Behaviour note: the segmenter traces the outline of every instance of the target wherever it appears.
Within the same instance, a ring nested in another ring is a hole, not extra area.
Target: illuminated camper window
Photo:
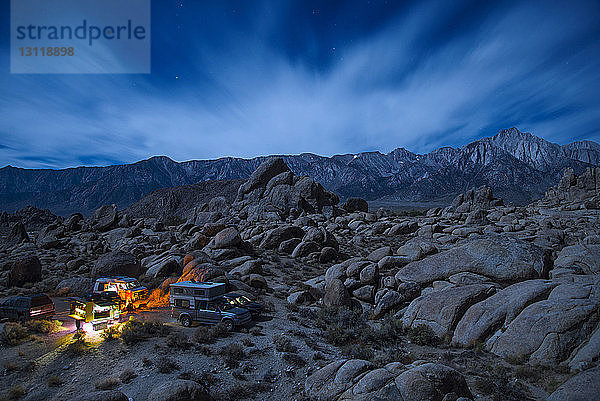
[[[175,304],[177,307],[188,308],[190,307],[190,301],[186,299],[176,299],[175,302]]]

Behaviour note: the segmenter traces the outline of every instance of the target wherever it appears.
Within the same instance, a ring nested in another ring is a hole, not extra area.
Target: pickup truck
[[[251,315],[248,309],[243,308],[231,303],[223,297],[225,290],[225,284],[221,283],[188,281],[174,283],[170,285],[170,295],[171,317],[175,318],[185,327],[191,326],[194,321],[206,324],[214,324],[223,323],[227,329],[230,331],[251,321]]]
[[[251,315],[249,311],[245,309],[231,305],[230,303],[221,298],[216,300],[208,301],[199,300],[195,302],[195,307],[173,307],[172,312],[172,317],[176,318],[184,327],[190,327],[194,321],[206,324],[212,325],[220,323],[224,324],[228,331],[232,331],[235,328],[246,324],[251,321]]]
[[[0,301],[0,318],[6,318],[10,320],[15,320],[23,322],[30,319],[47,319],[52,317],[55,312],[54,302],[45,294],[34,294],[36,295],[11,297]]]

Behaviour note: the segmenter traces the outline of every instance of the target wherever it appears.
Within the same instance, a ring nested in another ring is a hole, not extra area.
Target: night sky
[[[442,146],[459,146],[512,126],[560,144],[585,139],[600,141],[600,1],[376,1],[226,1],[158,0],[152,2],[152,74],[106,74],[22,75],[9,73],[9,0],[1,0],[0,73],[0,166],[51,168],[128,163],[161,154],[179,160],[310,152],[322,155],[378,150],[386,153],[400,146],[421,154]]]

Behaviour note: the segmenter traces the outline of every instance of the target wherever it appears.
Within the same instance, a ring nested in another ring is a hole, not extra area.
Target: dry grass
[[[24,327],[18,323],[6,323],[0,336],[0,341],[4,344],[8,346],[13,346],[18,345],[30,339],[31,337],[26,327]]]
[[[6,374],[19,370],[19,366],[17,365],[11,361],[5,361],[3,364]]]
[[[241,345],[237,343],[233,343],[224,347],[220,350],[220,354],[226,366],[231,369],[235,368],[239,365],[240,361],[246,357],[246,353]]]
[[[95,382],[95,388],[99,390],[111,390],[117,388],[121,383],[119,379],[115,377],[106,377],[108,378],[101,379]]]
[[[155,364],[157,368],[160,373],[171,373],[176,370],[180,370],[180,367],[175,361],[168,357],[164,356],[157,359]]]
[[[90,344],[85,341],[85,337],[82,336],[77,338],[66,347],[67,354],[73,357],[84,355],[86,353],[90,350]]]
[[[167,336],[165,343],[169,348],[180,349],[184,350],[189,348],[192,344],[189,340],[188,336],[180,332],[172,333]]]
[[[120,374],[119,379],[124,383],[128,383],[138,376],[138,374],[131,368],[127,368]]]
[[[11,386],[6,393],[6,395],[1,398],[0,399],[1,400],[17,400],[21,398],[27,394],[27,389],[20,384],[16,384],[12,386]]]
[[[121,338],[126,345],[134,344],[155,337],[165,337],[170,331],[169,327],[160,322],[152,321],[147,321],[143,322],[135,319],[133,319],[123,324],[121,331]]]
[[[224,338],[229,336],[229,332],[223,324],[220,323],[212,326],[200,326],[194,331],[193,338],[194,342],[201,344],[211,344],[215,342],[220,338]]]
[[[32,320],[25,323],[25,326],[32,332],[42,334],[48,334],[57,332],[61,330],[62,326],[62,322],[57,320]]]
[[[49,387],[58,387],[62,385],[63,384],[63,380],[58,376],[56,375],[52,375],[48,377],[46,382]]]
[[[273,342],[275,349],[279,352],[285,352],[294,353],[298,351],[297,347],[293,345],[290,339],[286,335],[282,334],[277,334],[273,336]]]

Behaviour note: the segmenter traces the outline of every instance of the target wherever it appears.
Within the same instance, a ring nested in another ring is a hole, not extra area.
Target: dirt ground
[[[328,363],[342,358],[359,357],[365,351],[375,364],[384,364],[393,360],[408,364],[416,360],[438,361],[459,370],[466,378],[476,400],[525,399],[519,391],[509,397],[501,397],[517,388],[527,389],[529,399],[542,400],[555,388],[570,376],[565,372],[533,369],[517,364],[512,364],[480,349],[462,349],[445,346],[419,346],[403,336],[390,346],[377,349],[355,349],[350,356],[342,344],[332,345],[328,340],[325,331],[311,318],[320,307],[290,306],[286,299],[290,286],[322,273],[320,266],[300,265],[288,259],[277,259],[277,271],[266,271],[270,289],[255,298],[265,305],[265,313],[248,327],[240,329],[211,344],[200,344],[193,339],[198,326],[184,328],[170,316],[170,308],[143,309],[122,317],[124,321],[133,315],[138,320],[163,322],[171,331],[170,337],[180,336],[190,342],[188,347],[174,345],[168,336],[159,336],[129,345],[118,339],[107,341],[96,335],[86,337],[91,345],[79,353],[72,352],[70,344],[75,341],[75,326],[73,320],[67,317],[65,298],[55,298],[56,316],[63,324],[62,330],[55,334],[42,335],[16,346],[0,345],[0,393],[7,399],[17,399],[10,391],[16,386],[27,392],[20,400],[68,400],[85,393],[98,391],[98,387],[114,387],[133,400],[146,400],[153,389],[162,384],[181,378],[199,381],[207,386],[214,400],[305,400],[302,394],[306,377]],[[243,351],[229,368],[224,360],[222,349],[233,344],[241,345]],[[290,340],[292,350],[282,352],[275,350],[274,337],[282,334]],[[132,370],[135,377],[125,381],[119,377],[127,370]],[[377,320],[366,323],[376,327],[384,322]],[[171,369],[165,369],[165,361],[175,362]]]
[[[238,384],[247,385],[254,383],[264,383],[262,394],[256,394],[257,399],[297,399],[302,389],[306,375],[324,363],[313,359],[314,351],[300,340],[291,336],[293,342],[299,349],[298,354],[308,363],[304,367],[298,368],[283,360],[281,353],[274,350],[273,335],[299,329],[297,325],[287,320],[285,302],[269,296],[265,298],[277,301],[272,312],[266,313],[247,327],[237,330],[227,337],[205,346],[192,345],[187,349],[176,349],[167,345],[165,337],[152,338],[136,344],[126,345],[119,340],[105,341],[98,335],[86,336],[93,345],[81,355],[72,355],[67,346],[75,340],[75,326],[72,319],[66,317],[65,299],[53,298],[57,311],[55,318],[63,322],[62,331],[47,335],[39,335],[34,339],[13,347],[2,346],[0,361],[3,371],[0,381],[0,387],[6,391],[12,386],[20,384],[28,391],[24,399],[44,399],[67,400],[84,392],[95,391],[95,384],[107,378],[120,376],[122,372],[129,368],[133,369],[138,376],[128,383],[121,383],[117,388],[134,400],[145,400],[152,389],[161,383],[170,381],[180,376],[208,375],[211,383],[211,393],[226,393],[226,389]],[[142,321],[160,321],[170,327],[172,333],[182,333],[191,338],[198,325],[186,329],[170,317],[168,307],[135,312],[135,318]],[[238,368],[232,369],[226,367],[218,350],[229,344],[243,344],[246,356],[242,358]],[[157,366],[161,357],[169,357],[179,366],[171,374],[159,373]],[[334,347],[323,343],[318,346],[322,353],[334,357],[337,353]],[[62,384],[55,386],[48,385],[51,376],[57,376]],[[315,335],[305,328],[299,328],[307,337]],[[123,320],[129,319],[126,314]]]
[[[0,377],[0,386],[7,395],[11,386],[20,385],[27,391],[22,400],[69,400],[85,392],[95,391],[107,382],[124,393],[132,400],[146,400],[154,387],[179,378],[202,378],[202,382],[208,384],[212,396],[219,400],[253,399],[258,400],[301,400],[306,377],[312,372],[331,361],[344,357],[340,349],[329,344],[324,340],[322,331],[314,327],[310,321],[303,321],[301,311],[287,306],[286,300],[273,295],[264,295],[261,299],[268,307],[269,311],[251,325],[211,344],[203,345],[193,343],[193,335],[197,327],[184,328],[172,319],[168,307],[135,312],[135,318],[144,321],[160,321],[170,327],[172,333],[180,333],[188,337],[192,343],[186,350],[169,345],[167,337],[158,337],[127,346],[119,339],[106,341],[97,336],[87,336],[92,345],[79,355],[70,352],[68,345],[74,341],[75,328],[71,318],[67,318],[64,299],[56,298],[57,318],[64,322],[61,332],[48,335],[41,335],[20,345],[1,349],[0,364],[3,373]],[[496,378],[496,371],[513,372],[515,368],[487,352],[439,347],[419,346],[403,340],[401,351],[409,360],[423,359],[442,362],[459,370],[465,375],[472,390],[481,387],[482,372],[487,372],[486,377]],[[230,344],[241,344],[245,352],[233,368],[227,367],[219,350]],[[298,351],[290,353],[278,352],[274,347],[273,336],[284,333]],[[533,386],[522,379],[510,378],[519,381],[530,389],[533,399],[543,399],[547,394],[540,385]],[[165,356],[176,364],[169,373],[161,373]],[[118,380],[127,369],[132,369],[136,376],[129,381]],[[562,381],[567,377],[553,372],[548,380]],[[476,399],[487,400],[493,398],[473,391]]]

